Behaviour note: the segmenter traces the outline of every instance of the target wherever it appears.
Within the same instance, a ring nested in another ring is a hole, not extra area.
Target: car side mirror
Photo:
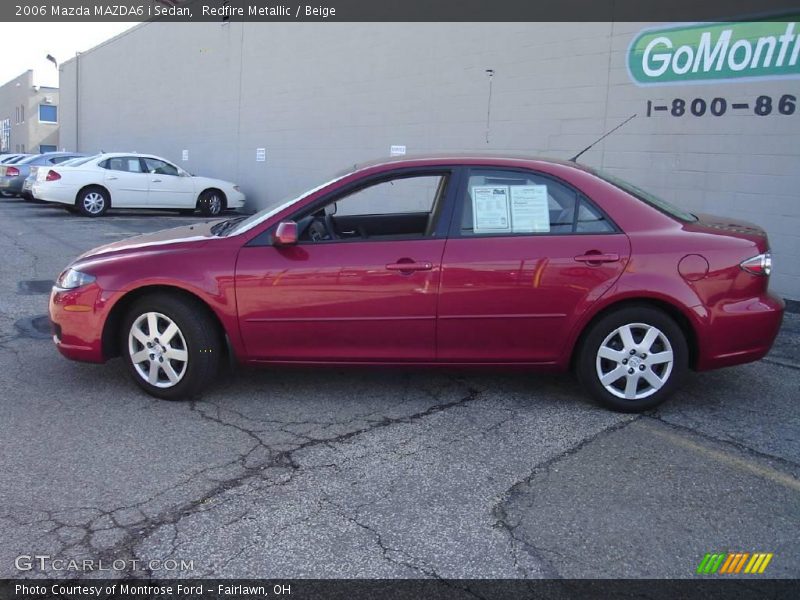
[[[273,244],[276,246],[287,246],[296,244],[298,240],[298,230],[297,223],[293,221],[284,221],[279,224],[273,237]]]

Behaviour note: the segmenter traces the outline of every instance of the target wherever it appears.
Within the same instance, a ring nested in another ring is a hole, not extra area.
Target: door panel
[[[236,277],[237,302],[242,336],[249,355],[258,360],[313,361],[432,361],[435,357],[436,302],[444,240],[421,239],[405,241],[364,241],[301,244],[289,247],[257,246],[242,248],[237,264]]]
[[[438,360],[448,362],[530,362],[545,363],[555,361],[561,353],[566,335],[578,316],[603,294],[623,272],[629,253],[629,243],[625,234],[577,235],[546,235],[457,238],[448,240],[442,263],[442,277],[437,329]],[[586,255],[603,255],[600,261],[586,261]]]
[[[146,208],[148,200],[149,176],[142,172],[142,167],[138,157],[115,157],[106,161],[107,165],[104,176],[104,184],[111,194],[111,205],[116,207]]]
[[[157,174],[150,174],[149,201],[150,206],[154,207],[171,208],[194,208],[196,204],[196,200],[194,193],[193,183],[191,177]]]
[[[178,168],[174,165],[163,160],[145,156],[142,160],[145,170],[149,177],[149,187],[148,204],[154,208],[195,208],[196,200],[194,193],[194,183],[192,178],[187,176],[181,176]]]

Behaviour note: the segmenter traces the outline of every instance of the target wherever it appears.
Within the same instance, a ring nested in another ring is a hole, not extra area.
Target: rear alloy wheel
[[[225,208],[225,201],[221,192],[217,190],[205,190],[200,196],[198,200],[197,207],[200,212],[203,216],[217,216],[222,213]]]
[[[79,212],[83,215],[89,217],[96,217],[104,215],[107,211],[109,207],[109,198],[107,192],[101,188],[97,187],[92,187],[81,191],[78,196],[76,206]]]
[[[673,392],[688,369],[688,350],[684,334],[675,322],[661,311],[648,307],[630,307],[610,314],[598,321],[587,334],[579,356],[578,371],[579,378],[604,405],[615,410],[626,412],[638,412],[652,408],[664,401]]]
[[[218,370],[221,346],[216,324],[203,307],[181,297],[167,294],[154,294],[137,302],[129,312],[124,324],[121,342],[123,353],[134,381],[151,395],[170,400],[192,398],[202,391],[211,381]]]

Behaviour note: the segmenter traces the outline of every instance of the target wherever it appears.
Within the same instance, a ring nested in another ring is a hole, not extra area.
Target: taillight
[[[49,170],[49,171],[46,176],[46,181],[56,181],[60,179],[61,179],[61,175],[57,172],[53,170]]]
[[[769,276],[771,271],[772,263],[771,258],[771,254],[767,252],[745,260],[740,263],[740,267],[744,270],[755,275]]]
[[[6,176],[10,177],[14,177],[19,176],[19,169],[13,166],[10,166],[6,167]]]

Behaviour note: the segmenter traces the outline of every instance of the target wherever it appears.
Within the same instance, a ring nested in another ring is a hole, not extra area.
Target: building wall
[[[29,70],[0,87],[0,130],[6,118],[10,124],[9,148],[0,148],[0,150],[8,152],[23,152],[38,153],[40,145],[50,145],[58,147],[59,139],[59,124],[39,122],[39,104],[48,104],[58,106],[59,94],[58,88],[34,87],[33,71]]]
[[[445,151],[505,151],[568,158],[634,113],[638,117],[585,154],[580,161],[606,169],[692,211],[723,214],[756,222],[768,230],[776,263],[772,286],[787,297],[800,299],[800,114],[759,116],[747,111],[697,117],[652,111],[648,118],[646,106],[669,105],[676,99],[725,97],[729,103],[800,93],[800,79],[739,81],[724,83],[640,87],[632,83],[625,64],[628,47],[635,35],[651,23],[418,23],[177,24],[145,23],[61,66],[62,142],[81,151],[130,150],[153,152],[171,158],[192,172],[234,180],[242,185],[252,209],[268,206],[356,162],[387,155],[391,145],[405,145],[409,154]],[[266,148],[266,162],[256,162],[256,148]],[[487,69],[493,69],[491,105]],[[182,150],[188,150],[189,161],[181,162]]]

